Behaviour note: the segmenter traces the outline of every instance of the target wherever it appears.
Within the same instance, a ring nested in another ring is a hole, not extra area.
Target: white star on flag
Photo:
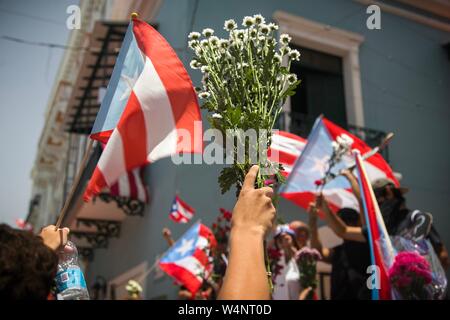
[[[327,167],[327,162],[329,158],[330,157],[326,155],[322,158],[313,158],[314,165],[311,167],[312,171],[315,171],[322,175],[326,173]]]
[[[178,247],[175,251],[181,255],[185,255],[189,250],[191,250],[194,244],[194,240],[193,239],[185,240],[187,239],[182,239],[182,243],[179,248]]]

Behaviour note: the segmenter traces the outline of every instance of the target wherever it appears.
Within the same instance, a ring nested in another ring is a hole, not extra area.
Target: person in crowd
[[[233,211],[230,235],[230,252],[228,261],[228,265],[221,289],[217,299],[226,300],[246,299],[263,300],[268,300],[271,296],[269,282],[265,264],[264,253],[264,241],[266,233],[270,231],[276,214],[276,210],[272,203],[273,189],[269,187],[263,187],[255,190],[255,183],[259,168],[257,165],[251,167],[245,178],[244,183]]]
[[[293,231],[294,229],[297,244],[299,249],[303,248],[303,247],[307,246],[310,235],[310,231],[308,225],[301,221],[297,220],[290,222],[289,226]]]
[[[401,187],[396,187],[392,180],[385,178],[381,178],[376,180],[372,183],[372,187],[385,223],[388,234],[392,236],[401,235],[409,224],[413,211],[407,208],[404,195],[409,189]],[[344,170],[342,173],[349,181],[352,187],[353,192],[358,200],[361,209],[360,211],[361,227],[353,227],[332,219],[333,229],[341,238],[349,240],[366,241],[367,229],[364,214],[362,210],[362,202],[356,177],[348,170]],[[450,263],[447,250],[441,240],[440,236],[432,224],[426,237],[432,245],[444,269],[448,270]],[[428,212],[426,215],[431,216]]]
[[[175,241],[172,237],[171,230],[166,227],[162,229],[162,232],[163,236],[167,243],[170,248],[175,242]]]
[[[68,228],[58,229],[53,225],[43,228],[39,237],[28,231],[14,229],[5,224],[0,224],[0,300],[44,300],[48,298],[53,284],[57,269],[58,259],[56,251],[67,243]]]
[[[295,300],[299,299],[300,289],[300,272],[297,265],[296,256],[297,253],[300,248],[297,241],[296,233],[291,229],[289,225],[278,225],[274,236],[275,246],[277,250],[281,253],[278,263],[280,267],[280,273],[274,277],[274,288],[272,296],[274,300]]]
[[[357,299],[361,300],[370,299],[370,290],[366,287],[367,272],[367,267],[371,264],[369,246],[363,237],[358,237],[358,230],[361,230],[361,221],[359,213],[355,210],[351,208],[344,208],[338,211],[337,215],[333,214],[323,196],[319,196],[315,203],[311,203],[308,210],[309,214],[309,225],[311,232],[311,247],[315,248],[321,253],[323,261],[332,264],[330,298],[333,300],[348,300]],[[343,237],[343,243],[331,249],[323,247],[318,234],[317,221],[317,211],[320,208],[324,214],[325,219],[338,236]]]
[[[391,235],[401,235],[411,218],[413,211],[407,207],[404,195],[409,190],[406,188],[396,187],[393,181],[386,178],[382,178],[373,182],[372,186],[382,215],[388,232]],[[450,266],[450,262],[447,249],[442,242],[439,234],[432,224],[426,237],[432,245],[444,269],[447,270]]]

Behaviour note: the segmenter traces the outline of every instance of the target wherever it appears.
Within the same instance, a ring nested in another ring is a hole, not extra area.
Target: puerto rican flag
[[[147,188],[144,183],[144,177],[145,167],[139,167],[126,173],[119,177],[118,181],[112,185],[109,189],[109,193],[114,196],[123,197],[134,199],[141,201],[148,204],[149,199],[148,192]],[[106,144],[101,144],[103,150]]]
[[[176,195],[172,205],[171,210],[169,216],[172,221],[179,223],[185,223],[189,222],[194,215],[195,211],[196,210],[192,208],[177,195]]]
[[[359,151],[355,151],[354,154],[359,179],[358,179],[368,233],[368,238],[371,256],[372,264],[378,266],[380,271],[379,274],[380,285],[379,289],[372,289],[372,300],[387,300],[391,299],[391,295],[390,284],[388,276],[388,271],[393,262],[395,255],[395,250],[394,250],[387,231],[376,199],[369,179],[366,170],[366,165],[362,159]]]
[[[124,174],[119,179],[114,185],[110,187],[110,194],[114,196],[127,197],[127,198],[139,200],[147,204],[149,200],[148,192],[146,187],[144,183],[144,175],[145,167],[140,167]]]
[[[307,140],[301,137],[291,133],[283,131],[277,130],[272,131],[271,145],[268,151],[268,156],[269,160],[282,164],[284,169],[281,173],[285,176],[288,176],[291,171],[295,162],[300,155],[306,145]]]
[[[204,280],[211,275],[213,268],[211,253],[212,249],[218,244],[211,230],[207,227],[199,222],[197,222],[161,257],[159,265],[162,270],[172,277],[179,283],[186,287],[194,296],[201,286]]]
[[[94,195],[117,182],[120,177],[136,168],[163,158],[180,153],[202,153],[202,126],[200,109],[191,80],[182,63],[166,40],[148,24],[134,17],[128,28],[109,83],[90,137],[107,144],[87,187],[84,198],[88,200]]]
[[[332,143],[340,135],[345,134],[353,139],[352,148],[360,151],[362,155],[372,150],[365,142],[323,117],[318,117],[308,138],[307,143],[289,175],[285,184],[280,187],[280,195],[303,208],[307,209],[309,203],[314,201],[317,193],[317,189],[316,181],[323,178],[328,168],[328,162],[333,152]],[[322,192],[329,203],[332,210],[336,211],[341,208],[348,207],[359,210],[358,201],[351,191],[351,186],[345,177],[339,176],[326,184]],[[366,167],[370,182],[380,178],[389,178],[398,186],[399,184],[390,167],[380,154],[376,154],[364,161]],[[354,158],[350,155],[345,155],[340,162],[334,166],[333,173],[339,174],[340,170],[349,167],[354,164]]]

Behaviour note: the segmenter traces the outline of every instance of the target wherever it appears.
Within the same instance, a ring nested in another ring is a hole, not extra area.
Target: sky
[[[6,1],[0,0],[0,223],[8,223],[15,226],[15,218],[23,218],[27,216],[29,203],[31,195],[31,170],[35,159],[38,143],[45,119],[45,112],[50,94],[64,50],[55,48],[41,47],[8,41],[2,37],[7,36],[32,41],[66,44],[70,31],[66,28],[67,7],[72,4],[77,4],[78,0],[12,0]]]

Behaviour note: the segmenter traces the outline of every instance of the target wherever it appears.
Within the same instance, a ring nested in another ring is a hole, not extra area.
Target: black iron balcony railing
[[[316,118],[299,113],[291,112],[288,117],[286,113],[282,113],[278,121],[277,128],[281,130],[285,130],[293,133],[305,138],[307,138],[312,128]],[[337,124],[343,127],[351,133],[366,142],[371,147],[378,146],[386,135],[386,133],[382,131],[348,124]],[[389,163],[389,153],[388,146],[386,146],[381,153],[385,160]]]

